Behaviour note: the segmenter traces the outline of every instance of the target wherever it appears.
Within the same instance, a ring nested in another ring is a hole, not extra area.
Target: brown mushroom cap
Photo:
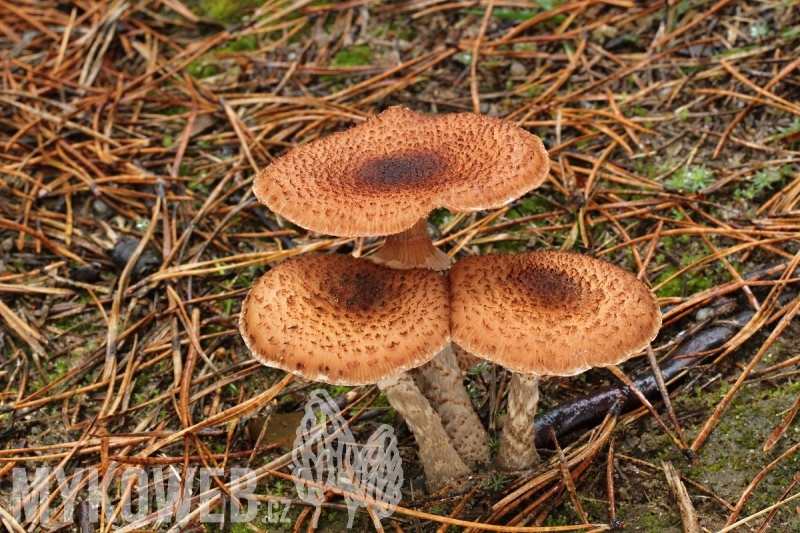
[[[620,363],[647,345],[660,330],[661,316],[656,298],[650,289],[629,272],[602,260],[574,253],[553,251],[537,251],[513,255],[504,254],[470,257],[456,263],[449,273],[451,293],[451,335],[453,340],[472,354],[494,361],[513,371],[525,374],[569,376],[592,368]]]
[[[429,270],[393,270],[352,256],[312,254],[284,262],[266,273],[254,286],[244,301],[240,319],[240,330],[249,349],[262,364],[294,373],[310,380],[345,385],[369,384],[423,364],[435,356],[449,341],[449,298],[446,278]]]
[[[495,118],[467,113],[430,117],[396,106],[344,132],[336,133],[290,151],[262,171],[254,180],[254,194],[273,211],[302,227],[321,233],[345,237],[390,235],[402,232],[440,206],[455,212],[474,211],[497,208],[539,186],[550,171],[548,155],[540,139],[511,123]]]

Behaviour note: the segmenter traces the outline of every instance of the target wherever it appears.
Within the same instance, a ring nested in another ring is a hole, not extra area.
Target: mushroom
[[[444,348],[449,340],[449,298],[446,278],[430,270],[394,270],[351,256],[311,254],[284,262],[266,273],[253,287],[244,301],[240,318],[240,328],[243,339],[254,356],[262,364],[296,374],[310,380],[340,385],[358,385],[376,383],[416,437],[429,488],[437,490],[471,473],[454,448],[438,417],[406,371],[426,363]]]
[[[254,180],[254,194],[274,212],[300,226],[320,233],[344,237],[390,236],[376,257],[396,267],[416,268],[430,261],[429,269],[442,270],[449,266],[449,258],[433,246],[424,221],[433,209],[444,207],[453,212],[469,212],[498,208],[539,186],[549,173],[549,158],[541,140],[510,122],[471,113],[426,116],[396,105],[353,128],[327,136],[289,151],[261,172]]]
[[[646,346],[659,332],[661,317],[656,298],[650,289],[629,272],[599,259],[569,252],[536,251],[514,255],[502,254],[470,257],[456,263],[449,273],[451,296],[451,339],[474,355],[496,362],[513,372],[507,402],[508,414],[495,463],[500,470],[520,470],[530,468],[540,462],[535,447],[534,417],[538,400],[538,376],[572,376],[594,367],[602,367],[621,363]]]
[[[433,244],[427,230],[427,216],[434,208],[445,207],[453,212],[469,212],[497,208],[539,186],[549,173],[549,160],[541,139],[511,123],[495,118],[468,113],[430,117],[397,105],[349,130],[333,134],[289,151],[259,174],[254,181],[254,194],[273,211],[302,227],[321,233],[345,237],[388,236],[382,248],[369,258],[392,268],[424,268],[442,271],[450,266],[450,258]],[[445,349],[432,364],[420,369],[418,373],[426,394],[437,409],[454,444],[469,465],[487,462],[489,457],[485,431],[473,409],[451,351]]]

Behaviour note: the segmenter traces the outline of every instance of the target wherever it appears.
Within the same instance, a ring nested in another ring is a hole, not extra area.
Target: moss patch
[[[187,2],[187,6],[195,13],[202,17],[224,23],[232,23],[241,20],[244,15],[263,4],[265,0],[192,0]]]
[[[746,386],[735,395],[733,401],[723,413],[718,424],[699,452],[700,463],[693,466],[687,463],[679,451],[649,418],[636,436],[628,434],[625,442],[631,447],[623,452],[623,446],[617,451],[635,456],[660,466],[662,461],[671,461],[682,474],[734,505],[750,482],[769,464],[797,442],[800,437],[799,428],[791,428],[777,446],[768,452],[763,452],[763,446],[797,396],[800,383],[788,382],[777,389],[766,389],[756,384]],[[627,464],[622,469],[631,483],[642,488],[637,493],[622,491],[617,517],[626,522],[626,531],[661,532],[682,532],[678,509],[671,496],[666,491],[662,473],[643,469]],[[775,503],[791,482],[800,465],[800,459],[793,454],[778,465],[756,486],[739,517],[747,516]],[[683,429],[689,442],[694,439],[702,424],[725,393],[727,386],[710,393],[706,390],[687,395],[674,406],[678,413],[702,409],[697,426],[685,425]],[[714,531],[722,527],[729,513],[721,505],[687,485],[702,526]],[[792,506],[779,510],[772,523],[774,531],[800,531],[800,521]]]
[[[366,45],[360,45],[343,49],[336,53],[331,62],[330,67],[368,66],[372,64],[372,52],[370,47]]]

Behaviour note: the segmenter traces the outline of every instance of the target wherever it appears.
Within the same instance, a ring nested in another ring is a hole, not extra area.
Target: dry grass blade
[[[666,385],[655,355],[650,344],[645,349],[648,359],[650,365],[660,393],[668,414],[673,424],[673,428],[675,429],[676,435],[684,450],[686,449],[686,445],[682,431],[676,415],[673,408]]]
[[[607,368],[638,398],[651,414],[664,432],[681,452],[685,454],[688,449],[681,439],[670,431],[666,424],[657,412],[654,407],[632,380],[616,366],[612,365]]]
[[[431,520],[452,526],[470,527],[482,531],[495,531],[499,533],[553,533],[565,531],[584,531],[591,533],[609,530],[608,526],[601,524],[585,524],[570,526],[528,527],[520,527],[483,524],[434,515],[399,506],[397,506],[394,512],[407,516]],[[341,491],[341,495],[354,499],[361,499],[370,505],[387,509],[388,504],[379,500],[365,499],[357,494]],[[295,480],[292,476],[279,472],[272,471],[272,475],[290,480]],[[322,488],[321,484],[316,487]],[[311,486],[315,484],[307,483]]]
[[[779,502],[765,508],[753,514],[719,530],[715,533],[726,533],[734,531],[759,517],[772,512],[779,508],[783,507],[787,504],[800,498],[800,492]]]
[[[785,67],[765,85],[763,89],[758,89],[759,96],[748,104],[746,108],[741,112],[730,122],[718,143],[713,154],[714,157],[717,157],[721,151],[727,139],[730,135],[732,131],[741,121],[744,117],[759,101],[760,96],[769,92],[769,90],[800,66],[800,58],[797,58]]]
[[[14,533],[25,533],[25,529],[21,526],[7,510],[0,506],[0,518],[5,527],[10,531]]]
[[[662,462],[663,470],[671,491],[679,507],[684,533],[700,533],[700,528],[696,511],[687,491],[680,478],[674,466],[669,462]]]
[[[31,348],[36,355],[43,355],[47,352],[41,343],[45,341],[44,337],[36,331],[31,328],[25,321],[18,316],[4,303],[0,300],[0,317],[4,320],[8,327],[9,332],[14,332],[22,338]]]

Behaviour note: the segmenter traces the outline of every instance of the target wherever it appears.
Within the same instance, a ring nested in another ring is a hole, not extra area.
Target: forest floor
[[[382,525],[388,531],[532,531],[547,526],[563,530],[692,531],[680,515],[695,510],[701,531],[800,531],[798,429],[800,342],[798,277],[800,244],[800,6],[791,0],[647,0],[318,1],[254,0],[114,0],[0,0],[0,512],[0,524],[15,531],[36,527],[35,512],[14,518],[14,473],[47,467],[119,469],[108,498],[117,507],[126,488],[122,467],[167,465],[180,473],[191,465],[258,468],[262,503],[290,502],[285,522],[279,522],[274,505],[261,505],[258,520],[249,524],[201,524],[208,531],[303,531],[310,527],[313,510],[297,494],[284,463],[309,392],[318,386],[261,366],[252,359],[237,331],[241,302],[255,280],[278,261],[314,251],[370,254],[382,240],[333,238],[304,231],[269,212],[252,195],[253,176],[288,148],[352,126],[395,104],[429,114],[475,111],[511,120],[543,138],[551,159],[551,175],[541,187],[503,209],[466,215],[435,210],[430,219],[436,242],[456,260],[474,253],[551,248],[591,254],[633,271],[657,293],[665,320],[652,349],[663,360],[683,343],[728,328],[671,381],[674,422],[661,399],[615,417],[600,409],[594,422],[557,434],[564,459],[545,445],[543,466],[517,475],[478,471],[466,496],[425,495],[417,482],[421,474],[413,440],[374,387],[360,387],[347,415],[357,441],[363,442],[380,421],[396,425],[406,478],[402,503]],[[557,409],[620,379],[607,368],[543,381],[541,412]],[[491,434],[503,409],[504,369],[487,366],[469,374],[470,392]],[[205,515],[200,511],[184,520],[129,523],[118,516],[102,523],[102,531],[192,529]],[[81,526],[59,507],[63,494],[52,479],[53,511],[41,530],[99,531],[99,524]],[[342,498],[332,493],[319,521],[320,530],[344,531],[347,514]],[[689,496],[676,499],[663,465],[674,465]],[[648,370],[647,357],[636,357],[619,368],[630,377]],[[368,515],[356,516],[356,530],[373,530]],[[326,387],[335,397],[349,388]],[[257,427],[270,414],[261,440]],[[223,474],[212,485],[230,487]]]

